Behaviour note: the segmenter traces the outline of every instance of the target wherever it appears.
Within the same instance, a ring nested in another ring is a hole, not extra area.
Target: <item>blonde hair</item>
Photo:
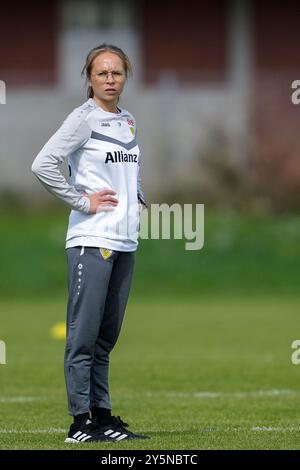
[[[123,50],[118,47],[111,44],[102,43],[101,45],[94,48],[89,52],[86,58],[86,61],[81,73],[81,76],[85,76],[86,80],[86,84],[90,80],[93,63],[94,59],[99,55],[104,52],[109,52],[114,53],[122,59],[125,71],[126,80],[130,74],[132,76],[132,65],[127,55],[123,51]],[[89,85],[87,89],[87,98],[93,98],[94,94],[93,88]]]

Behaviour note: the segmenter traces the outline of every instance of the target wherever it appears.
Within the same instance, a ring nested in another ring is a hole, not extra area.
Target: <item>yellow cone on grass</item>
[[[53,326],[50,330],[50,336],[55,339],[60,340],[65,340],[66,336],[66,327],[65,322],[60,322],[53,325]]]

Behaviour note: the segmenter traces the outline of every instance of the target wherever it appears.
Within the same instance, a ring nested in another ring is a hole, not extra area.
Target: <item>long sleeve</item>
[[[31,170],[48,191],[63,201],[70,207],[85,213],[89,213],[90,203],[89,199],[77,191],[74,187],[69,184],[59,168],[59,165],[66,161],[68,157],[79,148],[90,138],[91,132],[90,128],[85,120],[85,114],[81,111],[75,109],[66,119],[57,131],[44,146],[36,157],[32,164]]]
[[[141,165],[139,161],[138,175],[137,180],[137,192],[138,200],[147,208],[148,206],[146,202],[146,201],[143,190],[142,191],[141,174]]]

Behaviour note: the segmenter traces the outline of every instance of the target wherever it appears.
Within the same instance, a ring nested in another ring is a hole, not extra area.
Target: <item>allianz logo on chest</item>
[[[106,156],[105,163],[123,163],[123,162],[127,163],[131,162],[132,163],[138,163],[138,154],[126,153],[122,151],[115,151],[113,152],[106,152]]]

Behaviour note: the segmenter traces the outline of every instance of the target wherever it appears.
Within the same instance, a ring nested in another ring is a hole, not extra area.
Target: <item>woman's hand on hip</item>
[[[112,196],[116,194],[114,190],[107,188],[105,188],[97,192],[90,194],[84,193],[84,196],[89,198],[90,202],[90,206],[89,213],[92,214],[102,211],[112,211],[116,207],[118,203],[118,199]]]

